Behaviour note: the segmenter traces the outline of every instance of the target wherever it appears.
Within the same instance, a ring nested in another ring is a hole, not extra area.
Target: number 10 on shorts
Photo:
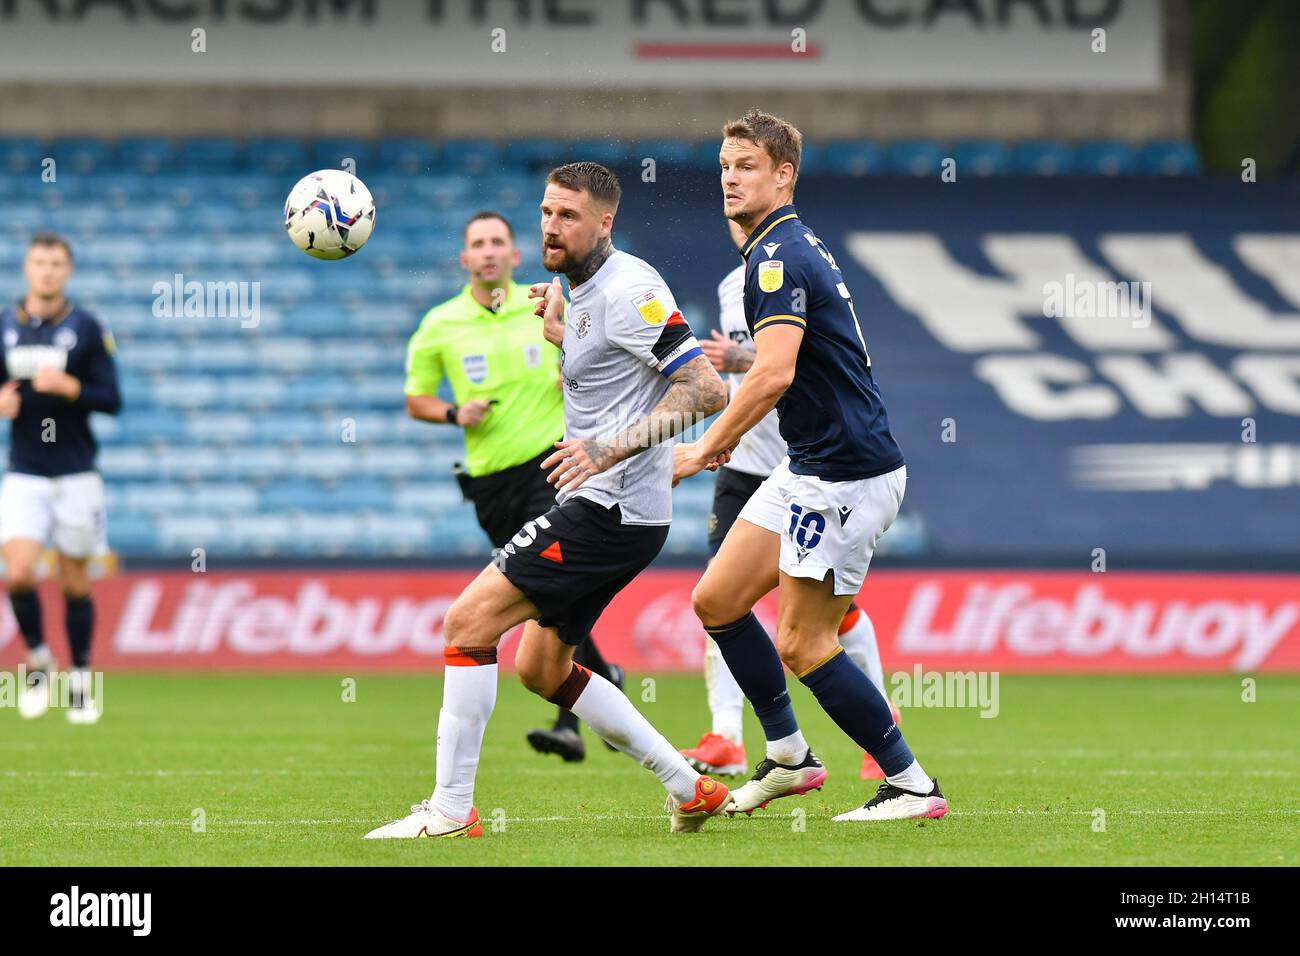
[[[826,521],[822,514],[815,511],[807,511],[800,505],[791,503],[790,508],[791,515],[788,533],[792,541],[800,548],[806,551],[815,548],[820,541],[826,526]]]

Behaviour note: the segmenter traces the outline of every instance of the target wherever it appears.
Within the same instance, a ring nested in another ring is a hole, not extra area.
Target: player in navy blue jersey
[[[782,662],[805,684],[840,728],[876,760],[886,781],[865,805],[835,817],[838,822],[944,816],[949,807],[936,782],[927,776],[902,737],[885,699],[837,641],[839,624],[861,586],[877,541],[897,516],[907,482],[903,454],[893,438],[859,318],[833,254],[799,218],[792,202],[800,161],[802,134],[785,120],[754,110],[725,126],[720,161],[725,215],[745,232],[744,313],[757,352],[752,366],[722,414],[696,442],[677,446],[675,480],[693,475],[725,455],[775,406],[788,455],[748,500],[693,594],[695,610],[757,714],[767,739],[767,754],[748,783],[733,793],[735,810],[750,812],[778,798],[821,788],[827,773],[799,731],[786,688]],[[751,609],[772,588],[780,588],[775,649]]]
[[[89,558],[106,547],[103,484],[95,469],[96,443],[88,422],[92,410],[114,414],[121,408],[111,335],[94,316],[65,299],[64,289],[71,273],[71,250],[64,238],[44,233],[32,239],[24,264],[26,296],[0,312],[0,359],[6,374],[0,389],[0,416],[11,420],[10,462],[0,487],[0,529],[9,595],[15,618],[29,650],[29,682],[19,701],[23,717],[38,717],[48,709],[54,658],[44,641],[41,606],[35,587],[35,567],[44,547],[51,543],[58,554],[59,577],[65,601],[65,621],[72,662],[68,719],[75,723],[93,723],[99,718],[99,703],[91,698],[89,666],[94,617],[88,573]]]

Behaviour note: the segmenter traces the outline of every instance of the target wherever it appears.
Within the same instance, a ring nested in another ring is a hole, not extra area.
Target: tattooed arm
[[[562,490],[573,490],[588,478],[648,449],[664,443],[725,406],[727,401],[727,387],[706,357],[699,355],[683,364],[669,375],[669,388],[648,416],[617,435],[604,439],[567,440],[557,443],[556,451],[541,464],[543,468],[556,467],[547,480]]]

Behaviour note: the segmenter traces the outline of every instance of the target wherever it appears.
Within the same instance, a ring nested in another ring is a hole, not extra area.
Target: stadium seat
[[[114,149],[109,143],[101,139],[85,137],[68,137],[56,140],[52,145],[51,154],[58,163],[60,168],[68,169],[81,176],[108,169],[114,158]]]
[[[183,171],[207,174],[214,174],[236,172],[243,167],[243,147],[235,139],[228,137],[205,137],[186,139],[181,141],[176,159],[176,166]]]
[[[883,171],[886,165],[886,151],[875,143],[863,140],[831,142],[825,146],[823,168],[829,172],[857,176],[877,174]]]
[[[254,171],[279,178],[283,183],[286,194],[291,183],[290,179],[300,178],[307,169],[307,150],[299,140],[287,137],[256,137],[246,141],[244,145],[244,158],[248,167]]]
[[[1185,141],[1170,141],[1168,142],[1151,142],[1143,146],[1139,154],[1138,164],[1142,172],[1154,175],[1179,176],[1200,174],[1201,170],[1200,156],[1194,145]]]
[[[889,173],[900,175],[921,176],[937,175],[942,161],[946,154],[937,143],[927,140],[908,140],[892,143],[887,150],[886,168]]]
[[[443,164],[448,170],[476,176],[495,168],[500,161],[500,148],[490,140],[478,139],[446,140],[443,145]]]
[[[1130,175],[1138,171],[1137,153],[1130,144],[1120,141],[1090,141],[1080,145],[1076,152],[1076,170],[1087,175],[1102,175],[1107,176]]]
[[[172,168],[176,151],[172,141],[159,137],[130,137],[120,141],[117,150],[118,161],[129,171],[146,176],[151,176]]]
[[[971,140],[954,144],[951,150],[951,155],[955,161],[958,175],[969,174],[982,177],[1002,175],[1012,171],[1012,161],[1010,151],[1002,143],[991,140]]]
[[[415,175],[433,170],[438,158],[438,151],[436,145],[427,139],[415,137],[398,137],[382,139],[377,149],[376,160],[378,170],[405,176]]]
[[[1058,141],[1026,141],[1015,145],[1011,151],[1011,159],[1012,171],[1022,175],[1039,176],[1053,176],[1066,175],[1074,170],[1074,151],[1068,144]]]
[[[52,152],[38,139],[27,137],[0,137],[0,170],[16,175],[29,173],[40,170],[43,158],[52,156]]]

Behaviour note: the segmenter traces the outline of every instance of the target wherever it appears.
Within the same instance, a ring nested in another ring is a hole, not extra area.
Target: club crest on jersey
[[[759,264],[758,271],[758,280],[759,288],[764,292],[769,293],[777,291],[782,287],[784,278],[783,271],[783,260],[769,260]]]
[[[591,318],[589,312],[584,311],[578,316],[575,328],[575,335],[580,339],[585,337],[590,330],[591,322]]]
[[[57,329],[52,338],[52,343],[55,347],[65,349],[71,351],[76,345],[78,340],[76,332],[73,329],[64,327]]]
[[[463,356],[462,361],[464,373],[469,381],[474,384],[481,384],[488,377],[488,363],[487,356],[483,354]]]
[[[539,344],[533,343],[525,346],[524,351],[524,355],[527,366],[534,369],[540,365],[541,357],[541,350]]]
[[[633,299],[632,303],[642,318],[648,325],[655,326],[662,325],[667,317],[663,304],[656,296],[655,291],[649,291]]]
[[[5,348],[12,348],[17,345],[19,336],[17,330],[13,328],[5,328],[3,336],[3,340]]]

